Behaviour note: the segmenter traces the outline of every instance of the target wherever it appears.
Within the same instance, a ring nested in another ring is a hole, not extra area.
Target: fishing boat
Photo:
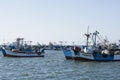
[[[81,47],[77,46],[72,47],[66,48],[68,47],[62,48],[62,49],[66,59],[70,59],[84,61],[120,61],[120,49],[118,45],[116,44],[110,43],[109,44],[107,40],[103,40],[101,43],[97,43],[97,39],[98,37],[100,41],[100,37],[98,36],[99,32],[97,31],[93,32],[95,33],[89,33],[85,34],[87,38],[86,45],[80,46]],[[89,44],[89,38],[91,38],[92,42],[92,44]]]
[[[8,45],[4,45],[6,44],[2,45],[2,46],[1,50],[4,57],[44,57],[44,49],[37,45],[31,45],[31,41],[24,41],[24,38],[17,38],[16,41]]]

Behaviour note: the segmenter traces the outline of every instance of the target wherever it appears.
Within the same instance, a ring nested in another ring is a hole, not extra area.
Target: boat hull
[[[26,52],[28,53],[24,52],[26,53],[18,52],[14,52],[10,50],[8,50],[2,49],[3,56],[6,57],[44,57],[44,53],[36,53]]]
[[[70,59],[84,61],[120,61],[120,54],[116,55],[112,54],[104,55],[100,53],[94,53],[96,54],[90,53],[85,53],[79,52],[78,55],[75,55],[74,51],[72,50],[63,50],[64,55],[66,59]]]

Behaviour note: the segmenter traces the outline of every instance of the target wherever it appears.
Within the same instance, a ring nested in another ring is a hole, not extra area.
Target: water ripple
[[[119,62],[83,62],[71,60],[65,60],[63,54],[57,53],[53,53],[49,54],[45,54],[47,55],[43,58],[7,58],[0,55],[0,79],[3,80],[119,80],[120,78],[119,68],[120,64]]]

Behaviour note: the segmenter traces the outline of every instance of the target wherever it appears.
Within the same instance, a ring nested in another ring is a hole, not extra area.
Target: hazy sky
[[[86,33],[88,25],[90,26],[90,32],[95,32],[93,31],[98,30],[104,38],[106,35],[107,37],[110,41],[116,41],[120,39],[120,0],[0,0],[0,43],[13,41],[18,37],[22,37],[26,39],[24,40],[30,40],[36,42],[40,42],[41,44],[45,43],[46,44],[50,42],[54,42],[65,41],[69,43],[67,44],[72,44],[70,43],[74,42],[77,44],[79,44],[83,42],[85,38],[83,33]]]

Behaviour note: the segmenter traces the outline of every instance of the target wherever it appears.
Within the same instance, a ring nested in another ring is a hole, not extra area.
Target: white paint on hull
[[[6,55],[14,56],[23,57],[21,56],[26,57],[24,56],[29,57],[33,56],[31,57],[37,56],[35,57],[39,56],[37,57],[42,56],[44,56],[44,53],[39,54],[35,53],[23,53],[13,52],[9,50],[4,50],[6,51]]]

